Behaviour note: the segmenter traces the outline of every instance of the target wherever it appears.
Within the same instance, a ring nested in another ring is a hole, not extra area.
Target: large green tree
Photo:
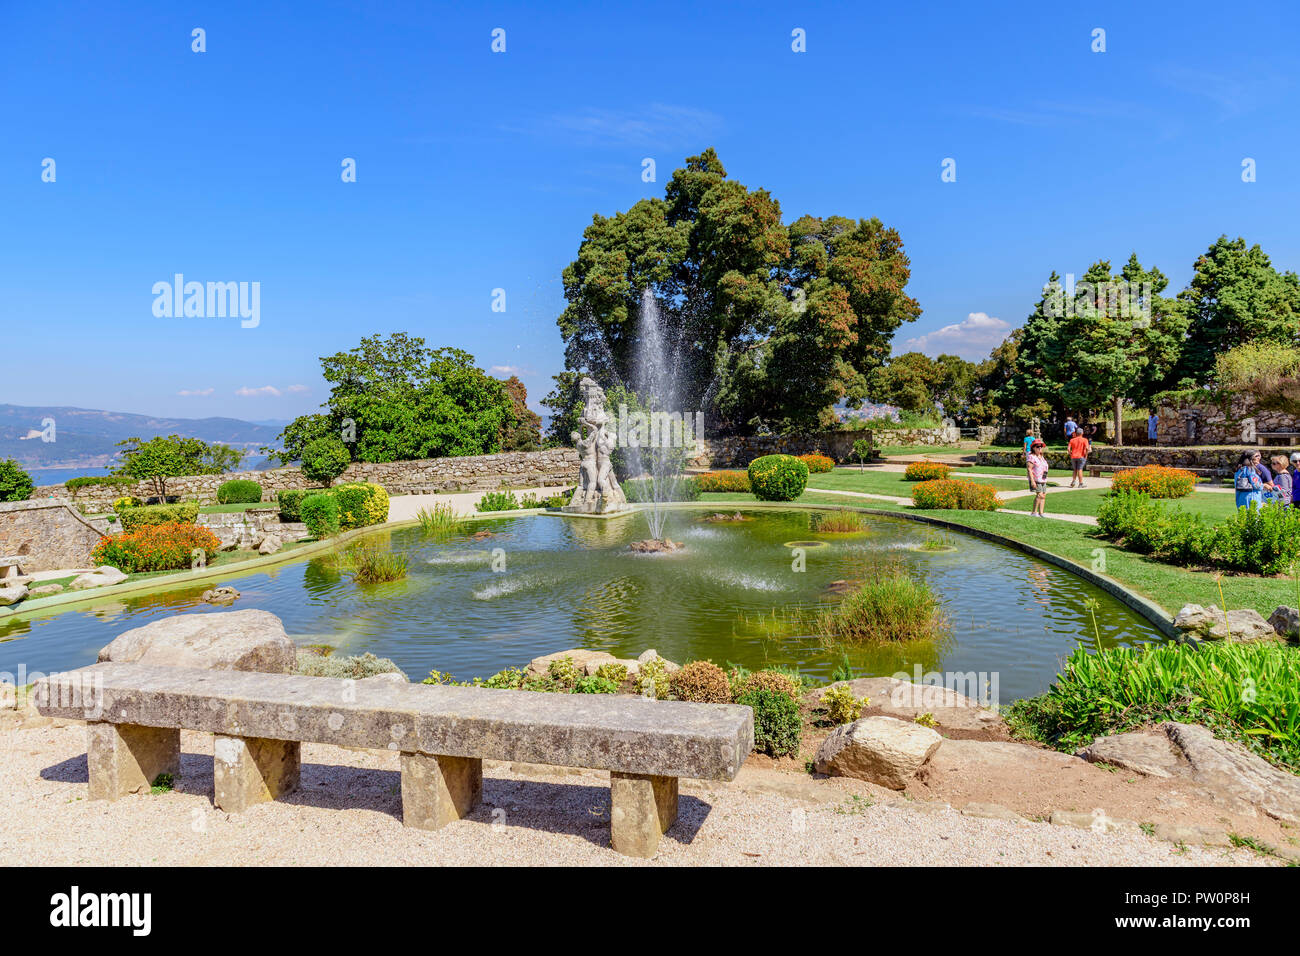
[[[321,358],[323,378],[333,386],[321,413],[299,417],[281,433],[280,461],[300,460],[304,448],[314,440],[329,437],[342,439],[355,461],[376,462],[498,453],[504,438],[523,425],[507,383],[492,377],[474,364],[474,356],[455,348],[428,349],[422,338],[397,332],[385,339],[377,335],[364,338],[356,348]]]
[[[887,357],[893,331],[920,314],[918,303],[904,292],[911,270],[898,233],[876,220],[805,216],[785,226],[778,202],[765,190],[749,188],[729,178],[715,152],[709,148],[674,173],[663,198],[648,198],[611,217],[595,216],[562,280],[568,305],[558,319],[570,371],[585,371],[608,387],[619,384],[685,411],[704,410],[711,430],[745,432],[765,428],[782,431],[826,425],[835,419],[830,407],[842,399],[858,405],[867,398],[870,373]],[[656,337],[643,341],[642,294],[659,315]]]
[[[870,396],[874,401],[894,405],[911,412],[928,412],[941,408],[945,415],[963,419],[971,402],[977,371],[976,365],[957,356],[946,354],[933,358],[919,352],[909,352],[893,357],[873,374]]]
[[[1300,280],[1294,272],[1278,272],[1259,245],[1247,247],[1244,238],[1229,239],[1222,234],[1198,260],[1189,287],[1178,296],[1189,307],[1190,323],[1182,358],[1174,375],[1185,385],[1205,385],[1212,376],[1216,355],[1246,342],[1259,340],[1292,346],[1300,342]]]

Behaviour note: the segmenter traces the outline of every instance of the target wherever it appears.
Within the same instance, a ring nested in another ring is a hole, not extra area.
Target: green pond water
[[[809,511],[794,509],[748,511],[744,522],[710,523],[705,509],[671,511],[665,534],[685,547],[670,554],[633,554],[627,544],[649,536],[642,513],[603,521],[545,515],[475,521],[470,530],[490,530],[491,537],[431,540],[417,528],[375,532],[366,543],[402,550],[410,560],[407,580],[360,586],[321,557],[169,591],[0,625],[0,672],[54,671],[93,663],[98,649],[122,632],[168,614],[220,612],[198,600],[204,589],[230,583],[243,593],[235,608],[261,608],[276,614],[299,644],[326,643],[349,655],[369,651],[393,659],[416,681],[435,668],[465,679],[525,664],[533,657],[579,645],[631,658],[650,648],[675,661],[703,658],[755,668],[784,664],[827,679],[846,652],[811,635],[807,615],[838,601],[830,583],[865,579],[884,560],[897,560],[931,584],[951,621],[951,638],[945,642],[847,649],[850,665],[859,675],[973,673],[1004,702],[1044,691],[1071,650],[1163,640],[1146,620],[1089,583],[1013,549],[901,519],[869,516],[865,533],[817,533]],[[1086,605],[1095,599],[1096,631]]]

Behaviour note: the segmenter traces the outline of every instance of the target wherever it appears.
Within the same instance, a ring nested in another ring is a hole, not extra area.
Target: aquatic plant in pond
[[[417,519],[424,534],[433,537],[444,539],[459,531],[463,530],[464,522],[454,514],[452,506],[448,503],[439,503],[430,508],[421,508],[417,513]]]
[[[880,566],[858,589],[846,596],[838,606],[819,613],[814,621],[815,630],[826,639],[856,643],[927,641],[941,640],[949,635],[950,629],[940,601],[924,580],[912,575],[899,563],[891,562]]]

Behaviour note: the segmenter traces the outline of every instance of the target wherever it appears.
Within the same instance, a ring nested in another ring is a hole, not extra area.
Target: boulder
[[[639,673],[640,663],[634,659],[624,659],[602,660],[594,658],[585,662],[584,669],[585,676],[595,676],[600,667],[606,663],[622,663],[627,669],[627,675],[629,678],[637,676]]]
[[[266,611],[249,609],[238,611],[182,614],[164,618],[124,632],[99,652],[99,661],[130,661],[167,666],[291,674],[296,658],[296,647],[285,632],[280,619]]]
[[[1185,780],[1212,801],[1233,811],[1251,813],[1261,811],[1270,817],[1291,824],[1300,824],[1300,777],[1277,769],[1238,743],[1216,738],[1209,729],[1201,725],[1167,722],[1152,731],[1140,731],[1100,738],[1079,753],[1087,760],[1109,764],[1153,776]]]
[[[408,677],[402,672],[388,672],[386,673],[376,674],[362,679],[358,682],[408,684]]]
[[[904,789],[915,773],[939,747],[942,739],[938,733],[928,728],[891,717],[872,716],[839,726],[823,742],[816,755],[815,770],[828,775],[852,777],[897,790]]]
[[[207,603],[224,605],[228,605],[237,599],[241,596],[240,592],[235,588],[228,586],[220,587],[206,590],[201,596],[201,600]]]
[[[23,600],[28,596],[29,592],[28,588],[24,585],[11,585],[0,587],[0,606],[8,606],[13,605]]]
[[[679,665],[667,659],[660,657],[655,649],[648,649],[638,656],[637,660],[638,666],[654,660],[661,660],[667,673],[672,673],[680,669]]]
[[[1268,622],[1277,634],[1294,641],[1300,634],[1300,610],[1285,606],[1280,606],[1268,617]]]
[[[1204,607],[1193,603],[1183,607],[1173,621],[1174,627],[1182,631],[1190,632],[1202,638],[1213,640],[1250,641],[1277,637],[1274,626],[1254,609],[1234,609],[1224,612],[1216,606]]]
[[[595,651],[579,648],[574,648],[533,659],[528,665],[526,669],[529,674],[536,675],[544,675],[548,673],[551,662],[567,657],[571,658],[580,672],[586,673],[586,666],[593,661],[598,666],[602,663],[611,662],[617,659],[612,654],[602,651]]]
[[[924,713],[933,714],[937,726],[946,731],[970,732],[1001,729],[1004,721],[995,710],[981,705],[979,701],[948,688],[905,681],[890,677],[856,679],[838,684],[847,686],[855,698],[869,697],[868,710],[908,721]],[[805,704],[817,707],[827,687],[819,687],[805,694]]]
[[[121,583],[127,579],[127,575],[121,571],[111,566],[100,566],[93,571],[82,574],[77,577],[68,585],[69,589],[81,589],[115,585]]]
[[[282,541],[278,535],[270,534],[265,534],[257,545],[258,553],[264,555],[273,554],[279,551],[282,546]]]
[[[38,597],[61,593],[63,590],[63,586],[56,584],[46,584],[29,588],[29,597]]]

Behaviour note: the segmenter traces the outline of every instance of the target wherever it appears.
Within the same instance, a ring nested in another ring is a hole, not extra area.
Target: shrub
[[[455,515],[452,506],[448,503],[439,503],[430,508],[421,508],[417,514],[417,519],[424,534],[438,538],[444,539],[453,533],[462,529],[463,521]]]
[[[671,691],[670,676],[662,659],[655,658],[640,665],[634,684],[635,691],[644,696],[660,699],[666,699]]]
[[[217,493],[217,502],[221,504],[261,503],[262,498],[262,488],[257,481],[249,479],[233,479],[220,484]]]
[[[303,473],[309,480],[327,485],[341,475],[351,461],[350,453],[342,441],[336,437],[321,437],[308,442],[303,448],[301,456],[301,468]]]
[[[722,668],[705,659],[688,663],[670,676],[670,690],[678,700],[711,703],[729,703],[731,699],[731,688],[725,672]]]
[[[389,498],[386,491],[379,484],[368,482],[359,482],[339,485],[329,490],[338,502],[340,529],[345,530],[382,523],[387,520],[389,508]]]
[[[925,481],[947,479],[951,471],[950,465],[938,462],[919,461],[909,463],[906,467],[904,474],[905,481]]]
[[[29,474],[13,459],[0,460],[0,502],[25,501],[30,497],[34,488],[34,484]]]
[[[747,676],[741,684],[740,696],[759,690],[787,695],[793,699],[798,697],[800,687],[799,683],[792,677],[779,671],[771,670],[762,670]]]
[[[392,660],[378,657],[370,652],[355,656],[324,656],[301,649],[298,652],[294,673],[305,676],[316,676],[358,680],[386,673],[398,673],[406,676]]]
[[[1118,471],[1114,473],[1111,487],[1112,493],[1131,491],[1143,493],[1153,498],[1163,499],[1180,498],[1191,494],[1195,487],[1197,479],[1195,474],[1189,471],[1157,465],[1145,465],[1137,468]]]
[[[516,510],[520,509],[520,502],[512,491],[491,491],[484,494],[476,505],[476,510],[480,512],[486,512]]]
[[[1300,510],[1273,506],[1258,508],[1244,507],[1238,509],[1232,518],[1214,528],[1214,553],[1219,563],[1225,568],[1265,575],[1273,575],[1288,572],[1300,557]]]
[[[696,476],[695,480],[701,493],[750,493],[752,489],[747,472],[743,471],[728,470],[709,472]]]
[[[308,494],[317,493],[302,489],[287,489],[279,492],[277,496],[279,507],[279,517],[282,522],[301,522],[301,503]]]
[[[772,690],[755,689],[746,692],[737,699],[737,703],[751,707],[754,715],[754,733],[755,749],[774,757],[798,753],[802,730],[798,705],[792,696]]]
[[[123,530],[129,532],[147,527],[168,524],[192,524],[196,521],[200,507],[195,503],[172,504],[150,505],[123,509],[118,514]]]
[[[606,662],[598,667],[596,676],[611,681],[616,684],[620,685],[627,680],[628,673],[628,669],[626,665],[620,662]]]
[[[1267,759],[1294,771],[1300,770],[1300,652],[1279,642],[1216,642],[1196,646],[1170,644],[1102,649],[1090,654],[1081,646],[1072,651],[1055,683],[1045,695],[1013,703],[1007,717],[1017,732],[1072,752],[1098,737],[1165,720],[1204,723],[1221,736],[1236,740]],[[1243,687],[1260,687],[1258,694],[1242,694]]]
[[[806,488],[808,477],[808,468],[806,464],[793,456],[776,454],[759,457],[750,463],[748,473],[753,493],[761,500],[774,501],[791,501],[797,499]]]
[[[135,530],[104,537],[92,552],[92,559],[96,565],[110,565],[126,573],[185,569],[192,566],[196,550],[204,553],[204,563],[214,557],[220,547],[220,542],[210,530],[190,523],[148,524]]]
[[[997,510],[1001,504],[996,489],[990,486],[962,480],[939,479],[919,482],[914,488],[912,494],[913,506],[919,509],[949,509],[991,511]]]
[[[902,564],[888,564],[877,569],[858,590],[845,597],[838,606],[820,612],[814,620],[815,630],[825,638],[867,643],[933,640],[947,635],[948,624],[940,602],[925,581],[913,577]]]
[[[694,477],[679,477],[665,482],[661,491],[661,497],[656,499],[657,488],[655,479],[631,479],[620,484],[628,502],[651,502],[656,500],[671,501],[698,501],[701,491],[700,483]]]
[[[112,508],[114,512],[119,514],[126,509],[141,507],[143,503],[139,497],[127,495],[117,498],[113,503]]]
[[[335,497],[326,493],[309,494],[302,499],[300,506],[301,520],[306,524],[309,534],[316,539],[323,539],[337,533],[340,529],[339,518],[339,505]]]
[[[73,492],[85,487],[111,486],[116,487],[133,484],[135,479],[129,477],[116,475],[107,475],[103,476],[84,476],[68,479],[63,486],[69,491]]]
[[[596,675],[581,678],[574,684],[572,692],[576,694],[614,694],[618,692],[619,685],[610,680]]]
[[[797,456],[807,467],[810,473],[824,473],[832,471],[835,466],[835,460],[823,454],[817,452]]]
[[[855,440],[852,447],[852,452],[855,458],[859,460],[860,465],[864,463],[866,459],[874,457],[875,451],[874,442],[870,439],[865,438]]]
[[[526,672],[520,669],[511,667],[494,674],[485,681],[482,686],[493,689],[520,689],[523,685],[528,676]]]
[[[860,717],[863,707],[869,703],[869,697],[855,698],[849,686],[843,683],[832,684],[825,690],[820,699],[821,705],[825,708],[828,721],[836,725],[852,722]]]
[[[560,685],[567,687],[573,687],[583,675],[571,657],[566,656],[550,662],[548,666],[548,676]]]
[[[1159,520],[1163,509],[1153,503],[1148,495],[1133,491],[1125,491],[1106,495],[1098,508],[1097,526],[1101,535],[1112,540],[1122,540],[1130,529],[1142,522]]]

